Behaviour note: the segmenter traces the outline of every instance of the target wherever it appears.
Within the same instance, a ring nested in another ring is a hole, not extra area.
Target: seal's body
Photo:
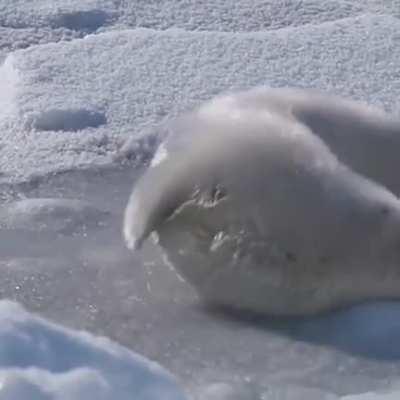
[[[400,297],[400,200],[396,197],[400,191],[400,155],[400,124],[384,114],[352,102],[307,91],[258,89],[234,95],[218,97],[173,122],[169,128],[171,133],[158,150],[151,165],[135,186],[125,213],[124,234],[129,247],[138,247],[150,233],[155,232],[159,243],[173,267],[193,285],[206,302],[277,315],[297,315],[314,313],[338,306],[371,299]]]

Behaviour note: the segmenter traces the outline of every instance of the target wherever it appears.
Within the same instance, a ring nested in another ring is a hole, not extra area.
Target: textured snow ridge
[[[0,0],[0,61],[8,52],[33,45],[70,40],[106,30],[133,27],[141,27],[164,30],[171,28],[179,28],[187,30],[204,31],[246,32],[278,29],[290,26],[317,25],[325,22],[372,13],[400,16],[400,0],[383,1],[371,0],[360,2],[352,2],[345,0],[307,0],[299,1],[253,0],[241,0],[233,3],[229,0],[204,0],[200,2],[196,0],[143,1],[137,2],[122,0],[56,0],[52,1],[38,0],[34,2],[27,0]]]
[[[221,92],[246,88],[257,85],[315,87],[371,102],[393,111],[399,111],[398,95],[400,83],[397,66],[400,55],[400,20],[393,17],[371,15],[312,26],[246,34],[210,33],[205,32],[189,33],[178,30],[160,31],[141,29],[92,35],[82,39],[39,46],[13,53],[3,67],[20,77],[13,81],[13,90],[0,92],[4,103],[14,105],[14,114],[0,118],[3,146],[0,158],[0,170],[11,179],[94,163],[109,163],[122,142],[130,135],[138,137],[150,126],[161,121],[168,115],[173,115]],[[3,73],[0,77],[0,88],[8,84]]]
[[[227,0],[201,0],[165,0],[161,2],[153,1],[133,2],[123,1],[119,7],[120,15],[120,21],[132,26],[139,26],[157,29],[165,29],[173,27],[177,27],[189,30],[203,30],[244,32],[274,29],[290,26],[297,26],[309,24],[319,24],[323,22],[336,20],[347,17],[352,17],[371,12],[399,15],[400,4],[398,0],[385,1],[375,0],[369,0],[360,2],[341,0],[305,0],[301,1],[251,0],[233,1]]]
[[[54,325],[25,311],[17,304],[1,300],[0,305],[0,394],[0,400],[63,400],[72,399],[76,400],[99,399],[104,400],[113,399],[160,400],[184,400],[184,396],[171,376],[158,365],[104,338],[96,337],[84,332],[77,332]]]
[[[392,14],[396,14],[400,8],[398,0],[385,1],[371,0],[360,2],[352,2],[345,0],[305,0],[301,1],[251,0],[241,0],[233,3],[229,0],[199,0],[191,0],[139,1],[141,2],[106,0],[56,0],[52,1],[38,0],[34,2],[27,0],[18,0],[11,2],[7,0],[0,0],[0,26],[17,29],[50,27],[54,29],[61,28],[68,30],[92,32],[102,27],[114,24],[120,26],[143,27],[162,29],[177,27],[188,30],[232,31],[241,32],[256,31],[309,24],[318,24],[343,18],[356,16],[370,12]]]

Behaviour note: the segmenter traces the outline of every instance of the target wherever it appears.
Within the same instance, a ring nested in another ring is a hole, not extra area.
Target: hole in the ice
[[[37,130],[46,131],[70,131],[74,132],[88,128],[96,128],[107,123],[107,120],[105,114],[100,112],[84,109],[70,109],[68,110],[54,109],[43,112],[34,118],[33,123],[33,128]]]
[[[100,10],[88,10],[86,11],[80,11],[67,13],[63,13],[57,16],[53,21],[53,27],[60,28],[65,28],[77,31],[94,32],[101,27],[107,24],[111,18],[109,14],[104,11]]]

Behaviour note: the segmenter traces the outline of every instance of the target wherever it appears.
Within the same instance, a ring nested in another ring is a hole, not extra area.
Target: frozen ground
[[[140,167],[155,148],[152,125],[219,92],[262,84],[273,86],[312,86],[364,100],[398,114],[400,110],[400,1],[392,0],[337,1],[231,0],[201,1],[36,0],[14,1],[0,0],[0,59],[6,59],[0,68],[0,298],[16,300],[27,308],[55,322],[105,336],[163,365],[175,375],[190,397],[202,400],[224,399],[293,400],[303,399],[390,400],[399,395],[400,351],[400,304],[373,304],[310,320],[264,320],[203,310],[192,290],[163,264],[156,249],[149,243],[142,254],[131,255],[124,247],[120,236],[122,211]],[[0,333],[0,400],[33,399],[24,395],[36,384],[37,399],[70,399],[67,386],[75,386],[74,369],[92,367],[78,356],[64,377],[53,375],[59,364],[46,364],[39,379],[25,366],[40,367],[35,351],[23,365],[2,361],[4,341]],[[93,367],[101,371],[82,379],[99,391],[97,378],[109,383],[114,398],[124,398],[119,384],[100,364]],[[61,343],[71,337],[71,353],[76,354],[76,334],[40,321],[44,343],[50,345],[56,329]],[[113,157],[128,137],[138,138],[136,148],[129,160]],[[136,364],[128,350],[119,350],[130,360],[127,369],[146,368],[146,362]],[[14,331],[29,341],[29,322]],[[17,308],[13,312],[21,320],[38,321]],[[93,351],[93,339],[84,352]],[[0,319],[7,318],[3,304]],[[52,358],[60,354],[52,347]],[[10,372],[8,367],[19,367],[18,371]]]

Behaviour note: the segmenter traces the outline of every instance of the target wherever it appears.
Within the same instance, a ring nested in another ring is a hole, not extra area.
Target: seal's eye
[[[213,187],[211,191],[211,198],[212,202],[216,203],[227,197],[227,193],[225,188],[218,184]]]
[[[227,197],[227,193],[226,189],[219,184],[217,184],[210,187],[204,189],[197,187],[193,190],[192,198],[196,203],[201,205],[205,207],[212,207]]]

